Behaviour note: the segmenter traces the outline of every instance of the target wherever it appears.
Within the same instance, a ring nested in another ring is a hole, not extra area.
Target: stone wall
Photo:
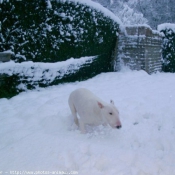
[[[13,53],[5,52],[0,52],[0,62],[6,62],[10,61],[12,54]]]
[[[116,46],[117,53],[116,56],[117,58],[115,64],[115,71],[121,70],[120,69],[122,64],[128,66],[133,70],[144,70],[148,73],[150,74],[154,72],[161,71],[162,64],[161,61],[161,52],[162,38],[160,33],[156,31],[151,30],[148,26],[126,26],[125,31],[120,33],[119,36],[118,42]]]
[[[6,52],[0,52],[0,64],[4,63],[2,62],[7,62],[11,60],[12,53]],[[3,85],[4,81],[3,82],[5,75],[0,74],[0,87]]]

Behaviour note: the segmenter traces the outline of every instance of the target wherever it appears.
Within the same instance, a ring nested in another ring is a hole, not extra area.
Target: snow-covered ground
[[[63,84],[47,88],[22,93],[10,99],[0,99],[0,174],[4,175],[12,173],[26,173],[28,172],[37,174],[52,174],[57,171],[58,174],[77,173],[80,175],[175,175],[175,74],[168,73],[160,73],[149,75],[143,71],[136,71],[122,70],[121,72],[109,73],[103,73],[87,81]],[[67,102],[70,92],[79,87],[86,87],[106,101],[113,99],[120,112],[120,118],[122,122],[122,128],[119,130],[101,126],[95,128],[88,126],[88,133],[84,135],[72,125],[72,120]]]

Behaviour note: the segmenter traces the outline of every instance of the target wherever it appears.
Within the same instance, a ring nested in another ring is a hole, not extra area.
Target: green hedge
[[[65,66],[62,68],[55,71],[54,69],[49,67],[47,68],[42,69],[40,65],[38,66],[33,66],[25,68],[25,65],[23,68],[23,66],[19,69],[17,66],[8,68],[4,70],[0,70],[1,74],[0,75],[0,98],[6,97],[7,98],[14,96],[23,91],[28,90],[35,89],[39,87],[45,87],[62,83],[69,82],[80,81],[85,80],[94,76],[102,72],[106,71],[106,70],[105,66],[109,67],[109,61],[107,60],[105,54],[104,57],[100,57],[100,58],[97,56],[84,62],[83,64],[70,64],[66,66],[68,67],[64,70]],[[39,74],[40,78],[36,78],[37,74]],[[57,74],[55,73],[58,72]]]
[[[0,40],[0,51],[10,50],[15,53],[14,61],[19,62],[30,60],[37,62],[54,62],[66,60],[72,57],[77,58],[84,56],[88,56],[108,54],[109,60],[110,58],[111,51],[114,47],[116,37],[116,33],[119,29],[119,25],[101,12],[88,6],[71,1],[61,1],[55,0],[51,1],[52,7],[48,7],[48,0],[32,0],[22,1],[12,0],[8,1],[4,0],[2,4],[0,4],[0,19],[1,23]]]
[[[87,5],[68,0],[36,0],[19,1],[15,0],[4,0],[0,5],[0,48],[0,52],[9,50],[13,52],[15,56],[11,59],[17,63],[21,63],[27,61],[51,63],[65,61],[72,57],[75,58],[80,58],[86,56],[98,56],[98,58],[92,63],[90,65],[86,64],[72,74],[68,75],[67,74],[61,78],[57,78],[51,83],[47,83],[43,80],[40,82],[35,82],[38,87],[45,87],[61,83],[80,80],[84,80],[103,72],[113,71],[112,58],[113,51],[117,40],[117,35],[119,31],[119,25],[117,22],[106,16],[100,11]],[[0,82],[0,97],[10,97],[18,93],[23,90],[18,89],[19,84],[24,83],[29,90],[35,88],[29,78],[22,74],[14,74],[10,76],[9,75],[0,73],[0,76],[3,76],[3,83]]]
[[[162,30],[160,31],[163,32],[164,36],[163,37],[163,44],[162,51],[163,63],[162,70],[165,72],[175,72],[175,31],[169,27],[168,26],[166,27]]]

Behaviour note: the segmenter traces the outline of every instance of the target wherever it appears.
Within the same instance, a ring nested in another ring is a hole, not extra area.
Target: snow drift
[[[17,96],[10,99],[0,99],[0,154],[1,160],[0,167],[0,171],[9,174],[11,170],[22,171],[60,171],[69,172],[74,171],[84,175],[104,175],[108,174],[115,175],[166,175],[175,174],[175,149],[174,145],[175,141],[175,110],[174,106],[175,102],[175,94],[174,87],[175,78],[174,74],[168,73],[160,73],[149,75],[143,71],[123,71],[118,73],[103,73],[91,79],[81,82],[63,84],[45,89],[41,89],[22,93]],[[114,130],[109,127],[104,127],[100,126],[95,128],[89,127],[87,135],[81,135],[79,130],[70,125],[73,123],[68,105],[68,98],[70,93],[75,89],[81,87],[85,87],[89,89],[104,100],[109,101],[112,97],[120,113],[120,118],[123,125],[121,130]]]

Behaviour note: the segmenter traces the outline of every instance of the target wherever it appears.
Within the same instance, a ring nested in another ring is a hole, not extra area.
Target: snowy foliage
[[[41,62],[53,62],[62,61],[73,57],[78,58],[84,56],[90,56],[103,54],[107,53],[109,58],[114,46],[114,45],[121,21],[111,12],[100,5],[91,1],[75,1],[67,0],[63,1],[59,0],[47,1],[43,0],[39,1],[31,0],[33,1],[20,1],[12,0],[8,2],[4,0],[0,7],[1,14],[0,17],[1,24],[0,25],[0,42],[2,43],[0,46],[0,51],[11,50],[16,54],[15,59],[16,62],[22,62],[25,55],[27,61]]]
[[[124,24],[128,25],[133,24],[143,24],[145,23],[149,25],[154,29],[157,29],[157,25],[168,22],[170,23],[174,23],[175,14],[175,10],[174,5],[175,7],[175,1],[173,0],[92,0],[98,2],[115,13],[121,20]],[[124,13],[126,12],[126,16]],[[128,15],[127,14],[130,14],[130,16]],[[123,14],[123,16],[120,15]]]
[[[163,71],[168,72],[175,72],[175,24],[165,23],[166,24],[162,24],[158,26],[158,30],[164,34],[163,39],[162,53],[163,61]]]
[[[143,14],[139,12],[135,12],[134,9],[133,9],[130,7],[125,3],[124,5],[123,3],[121,10],[119,11],[115,11],[115,12],[121,20],[122,20],[123,24],[128,25],[147,24],[148,22],[143,16]]]
[[[93,0],[100,3],[105,6],[105,7],[109,9],[117,16],[118,16],[124,25],[130,25],[143,24],[147,24],[148,22],[149,21],[145,18],[144,17],[142,13],[136,10],[138,9],[135,8],[136,4],[137,3],[132,0],[132,1],[113,0],[108,1],[104,0]]]
[[[141,0],[137,0],[137,7],[136,5],[137,10],[141,12],[146,19],[148,20],[148,24],[154,29],[157,29],[157,26],[160,24],[170,22],[168,23],[172,23],[174,22],[175,14],[175,10],[174,5],[175,7],[175,1],[173,0]]]
[[[77,59],[71,58],[65,61],[54,63],[47,63],[35,62],[29,61],[21,63],[16,63],[12,61],[6,63],[0,64],[0,73],[3,78],[1,83],[0,98],[5,97],[9,97],[17,94],[22,91],[25,91],[29,89],[36,89],[39,87],[46,87],[52,85],[53,85],[64,82],[68,82],[78,80],[86,79],[86,77],[91,77],[96,73],[90,70],[93,70],[96,64],[99,60],[97,62],[97,57],[84,57]]]
[[[33,0],[29,1],[4,0],[0,5],[0,9],[1,13],[0,18],[0,52],[9,51],[13,52],[15,56],[11,58],[16,62],[11,68],[10,75],[9,77],[9,71],[5,70],[1,72],[3,83],[0,84],[1,88],[1,97],[7,97],[14,95],[20,91],[26,89],[32,89],[38,87],[45,87],[49,85],[54,85],[63,82],[83,80],[102,72],[107,72],[112,70],[111,61],[112,63],[112,55],[116,42],[119,30],[119,27],[122,31],[122,23],[113,13],[99,4],[91,1],[83,0],[45,0],[37,1]],[[70,58],[94,57],[94,56],[98,55],[98,59],[96,59],[91,62],[87,62],[78,68],[74,67],[64,69],[59,66],[57,68],[52,70],[52,67],[47,67],[49,63],[55,63],[56,66],[61,61],[69,61]],[[44,62],[46,69],[42,69],[35,65],[39,62]],[[0,66],[2,68],[4,64],[3,62]],[[18,63],[26,62],[20,65]]]
[[[165,23],[158,25],[158,31],[161,31],[159,32],[166,30],[170,30],[170,28],[172,32],[175,33],[175,24],[173,23]]]
[[[65,61],[54,63],[38,63],[30,61],[31,62],[15,63],[13,61],[2,64],[0,68],[0,74],[5,74],[10,76],[13,75],[19,75],[19,80],[20,84],[18,88],[23,90],[27,90],[27,87],[29,84],[35,88],[42,84],[45,86],[50,85],[52,82],[58,80],[56,79],[61,79],[66,76],[71,76],[71,74],[75,74],[84,64],[90,64],[96,58],[94,57],[85,57],[80,59],[76,59],[72,58]]]

